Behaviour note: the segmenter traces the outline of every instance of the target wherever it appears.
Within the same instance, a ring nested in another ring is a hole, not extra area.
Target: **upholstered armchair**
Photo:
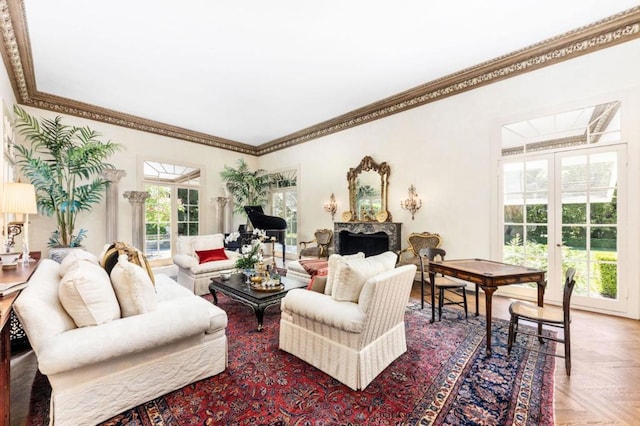
[[[328,273],[325,288],[318,291],[295,289],[288,292],[281,302],[281,314],[279,347],[310,364],[355,390],[363,389],[390,364],[407,350],[404,317],[416,269],[415,264],[394,268],[397,257],[392,251],[375,256],[344,258],[335,254],[330,256]]]
[[[402,250],[400,253],[398,265],[414,264],[419,269],[421,265],[419,253],[421,249],[432,248],[437,248],[441,246],[442,240],[439,234],[427,232],[421,233],[413,233],[408,236],[408,247]]]
[[[234,269],[239,253],[224,249],[224,234],[211,234],[209,235],[187,236],[178,236],[173,261],[179,268],[177,280],[179,284],[185,287],[197,295],[209,294],[208,286],[212,277],[220,275],[220,271]]]
[[[306,257],[328,258],[332,251],[331,245],[333,240],[333,231],[329,229],[318,229],[314,234],[314,240],[300,242],[299,254],[299,258]]]

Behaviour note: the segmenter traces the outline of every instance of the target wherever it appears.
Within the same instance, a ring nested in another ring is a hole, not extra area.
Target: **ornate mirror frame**
[[[352,221],[359,222],[373,221],[384,222],[390,222],[392,218],[391,214],[388,210],[388,184],[390,173],[390,166],[385,162],[379,164],[373,160],[371,156],[365,156],[357,167],[349,169],[347,176],[349,195],[349,204],[350,208],[349,212],[343,213],[343,220],[346,222]],[[381,205],[380,210],[375,212],[375,215],[369,216],[365,218],[361,217],[357,209],[357,191],[358,193],[357,183],[360,173],[369,171],[373,171],[379,174],[380,180],[380,189]]]

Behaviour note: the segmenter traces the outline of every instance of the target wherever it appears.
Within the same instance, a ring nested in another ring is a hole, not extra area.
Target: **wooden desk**
[[[16,292],[0,297],[0,414],[0,426],[10,425],[10,360],[11,356],[10,333],[9,319],[13,304],[20,291]],[[11,282],[26,282],[37,267],[38,262],[32,262],[27,266],[22,266],[20,263],[16,268],[4,270],[0,268],[0,284]]]
[[[489,356],[491,352],[492,306],[492,295],[500,286],[523,283],[536,282],[538,286],[538,292],[537,296],[538,306],[543,306],[544,293],[546,284],[545,277],[545,271],[526,267],[479,259],[464,259],[462,260],[449,260],[437,262],[430,262],[428,266],[431,288],[431,295],[432,317],[431,322],[435,322],[435,274],[438,273],[470,282],[475,284],[476,302],[476,316],[479,316],[478,285],[485,292],[487,348],[485,353]]]

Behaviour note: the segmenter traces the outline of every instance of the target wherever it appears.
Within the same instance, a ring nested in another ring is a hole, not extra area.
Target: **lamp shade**
[[[0,207],[0,211],[4,213],[29,214],[37,214],[37,206],[34,186],[32,184],[15,182],[14,182],[4,184]]]

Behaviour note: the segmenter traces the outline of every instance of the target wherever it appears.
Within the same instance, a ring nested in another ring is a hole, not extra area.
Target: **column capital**
[[[231,200],[227,197],[222,197],[220,196],[215,198],[216,204],[217,202],[218,207],[223,207]]]
[[[102,177],[106,180],[113,183],[117,183],[119,182],[121,178],[126,176],[126,172],[125,170],[115,169],[107,169],[102,171]]]
[[[129,200],[129,202],[133,205],[137,204],[142,205],[145,201],[150,195],[148,192],[144,191],[126,191],[123,193],[123,197]]]

